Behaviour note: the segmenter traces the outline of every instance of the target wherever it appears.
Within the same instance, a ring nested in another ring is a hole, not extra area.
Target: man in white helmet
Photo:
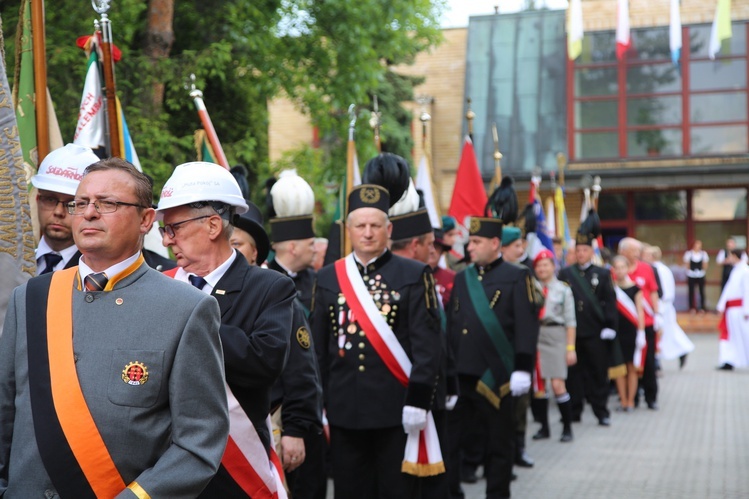
[[[32,177],[31,182],[39,191],[36,197],[41,238],[36,252],[37,274],[43,274],[77,265],[81,254],[75,245],[71,228],[72,216],[68,214],[66,204],[73,200],[77,188],[86,167],[100,160],[90,148],[68,143],[63,147],[50,152],[43,160],[37,174]]]
[[[224,353],[226,379],[231,419],[229,442],[218,473],[203,492],[203,497],[247,497],[254,494],[272,495],[283,492],[279,470],[269,464],[271,436],[266,422],[270,409],[270,388],[283,370],[287,356],[295,291],[293,281],[279,273],[250,265],[241,253],[232,248],[230,240],[234,215],[246,213],[248,206],[234,177],[225,169],[215,164],[203,162],[194,162],[178,166],[163,188],[157,210],[157,218],[163,220],[162,241],[175,255],[178,267],[166,273],[216,297],[221,311],[220,335]]]

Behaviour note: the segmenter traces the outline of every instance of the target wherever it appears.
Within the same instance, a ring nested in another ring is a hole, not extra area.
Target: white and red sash
[[[636,327],[639,331],[639,323],[636,305],[632,299],[619,287],[615,285],[615,289],[617,301],[617,308],[620,314]],[[647,350],[647,343],[640,349],[635,348],[633,360],[634,365],[638,370],[644,368]],[[642,300],[644,305],[645,300]]]
[[[283,468],[271,441],[269,456],[254,426],[227,384],[225,386],[228,404],[230,424],[227,445],[221,463],[238,486],[253,499],[288,499],[283,483]],[[174,278],[179,267],[163,272],[168,276]],[[272,436],[270,415],[267,416],[266,423]]]
[[[356,321],[379,356],[396,379],[404,386],[408,385],[412,364],[407,354],[375,304],[364,283],[351,253],[345,258],[335,262],[336,275],[340,288],[356,318]],[[402,472],[418,476],[430,476],[443,473],[445,469],[436,428],[432,413],[427,412],[427,428],[417,433],[413,432],[408,434],[402,467]]]

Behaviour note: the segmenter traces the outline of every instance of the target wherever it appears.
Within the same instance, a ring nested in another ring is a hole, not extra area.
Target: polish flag
[[[618,0],[616,39],[616,56],[619,60],[623,59],[625,54],[631,48],[629,13],[629,0]]]

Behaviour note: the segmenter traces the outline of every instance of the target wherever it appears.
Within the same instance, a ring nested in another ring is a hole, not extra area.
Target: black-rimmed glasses
[[[180,226],[189,222],[202,219],[204,218],[208,218],[215,215],[205,215],[193,218],[170,224],[166,224],[162,227],[159,227],[159,231],[162,237],[166,234],[171,238],[174,238],[176,233],[176,229],[178,230]]]
[[[100,214],[106,214],[116,212],[119,206],[130,206],[140,208],[148,208],[148,207],[133,203],[121,202],[119,201],[103,200],[88,201],[84,200],[74,200],[67,203],[67,207],[69,215],[83,215],[90,204],[93,204],[96,211]]]
[[[37,195],[37,199],[38,205],[47,210],[55,210],[58,204],[62,204],[65,209],[70,201],[61,200],[56,197],[43,195],[39,194],[41,195]]]

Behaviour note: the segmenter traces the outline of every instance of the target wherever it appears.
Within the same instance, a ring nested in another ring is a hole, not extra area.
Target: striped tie
[[[87,291],[103,291],[108,281],[108,278],[104,272],[99,273],[93,273],[86,276],[84,280],[85,287]]]

